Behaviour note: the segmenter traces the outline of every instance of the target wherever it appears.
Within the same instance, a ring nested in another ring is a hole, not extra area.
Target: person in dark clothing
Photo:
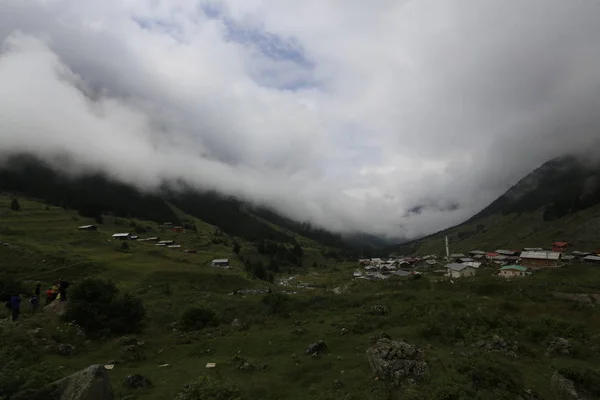
[[[41,292],[41,283],[38,281],[35,288],[34,292],[35,296],[39,299]]]
[[[32,314],[33,313],[36,313],[37,310],[39,305],[39,297],[35,295],[33,295],[29,300],[30,305]]]
[[[67,290],[69,286],[69,282],[66,281],[61,278],[59,280],[59,286],[60,300],[62,301],[66,301],[67,299]]]
[[[17,295],[12,296],[10,300],[11,305],[12,317],[12,321],[16,323],[18,319],[20,314],[20,308],[21,298],[19,294],[15,294]]]

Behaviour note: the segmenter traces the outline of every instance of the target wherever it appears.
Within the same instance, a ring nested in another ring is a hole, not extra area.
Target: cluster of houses
[[[594,252],[578,251],[567,252],[571,244],[565,242],[553,242],[551,251],[540,248],[525,248],[521,250],[513,250],[499,249],[492,251],[473,250],[466,254],[461,253],[449,254],[443,264],[443,268],[432,271],[453,278],[475,276],[479,268],[483,266],[494,266],[498,268],[497,276],[508,278],[529,276],[537,269],[559,267],[574,261],[590,263],[600,263],[600,250]],[[405,276],[418,273],[419,269],[437,267],[441,263],[437,255],[431,255],[420,257],[404,258],[383,260],[379,258],[365,259],[359,260],[360,269],[354,272],[354,278],[371,279],[386,279],[393,275]]]
[[[181,249],[182,246],[173,240],[162,240],[158,237],[151,237],[141,238],[128,232],[119,232],[114,234],[110,237],[115,240],[134,240],[138,242],[152,242],[159,247],[165,247],[171,249]],[[211,263],[211,267],[225,268],[229,268],[230,264],[228,259],[214,259]],[[185,233],[185,229],[180,226],[170,226],[170,223],[165,223],[165,226],[168,226],[173,233]],[[85,225],[77,227],[79,231],[96,231],[99,229],[94,225]],[[186,249],[182,252],[189,253],[197,253],[197,250]]]

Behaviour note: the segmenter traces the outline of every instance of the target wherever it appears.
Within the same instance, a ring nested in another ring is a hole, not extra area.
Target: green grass
[[[131,221],[107,216],[97,232],[79,232],[77,226],[94,222],[75,213],[32,200],[20,199],[21,211],[9,210],[10,197],[0,197],[0,241],[10,243],[0,247],[0,271],[22,279],[30,289],[39,278],[45,287],[60,276],[75,282],[88,276],[110,279],[123,291],[131,292],[142,299],[148,311],[146,327],[140,338],[145,341],[145,360],[120,362],[109,374],[118,399],[129,394],[133,399],[170,400],[183,386],[205,373],[236,382],[249,399],[394,399],[441,398],[441,390],[471,390],[473,383],[459,370],[477,358],[494,373],[493,365],[511,368],[520,378],[522,387],[536,391],[544,398],[552,398],[548,383],[554,369],[574,364],[594,369],[600,361],[600,355],[590,350],[573,358],[546,356],[544,342],[554,336],[565,336],[588,349],[600,331],[600,320],[597,309],[552,298],[552,290],[600,293],[600,267],[581,266],[541,272],[530,278],[508,281],[491,277],[492,269],[484,270],[483,276],[451,283],[443,278],[424,275],[420,280],[394,279],[383,282],[351,281],[350,276],[357,263],[328,260],[322,258],[320,245],[306,241],[306,259],[292,283],[310,283],[314,288],[282,288],[250,278],[244,271],[243,263],[232,250],[235,239],[241,244],[241,257],[259,257],[253,244],[225,236],[221,237],[226,243],[213,244],[215,227],[193,219],[198,231],[174,234],[149,221],[134,221],[138,226],[151,227],[151,232],[142,235],[175,240],[185,248],[198,250],[197,254],[156,247],[152,243],[130,242],[130,250],[120,251],[120,243],[109,240],[113,232],[132,230]],[[372,376],[365,354],[371,343],[369,337],[383,331],[395,338],[403,338],[424,348],[431,373],[427,380],[406,391],[389,394],[383,384]],[[63,376],[92,364],[124,358],[116,338],[76,342],[81,351],[72,356],[44,355],[41,361],[52,367],[53,375]],[[182,332],[174,325],[183,311],[190,306],[211,307],[219,316],[221,323],[198,332]],[[57,336],[56,329],[65,327],[55,316],[45,314],[32,316],[25,313],[18,328],[23,335],[35,327],[42,327],[45,335],[67,342],[80,340],[67,334]],[[283,311],[271,314],[261,294],[230,295],[235,289],[266,287],[298,293],[289,296]],[[516,359],[470,347],[477,340],[488,340],[495,334],[522,344],[523,350]],[[151,389],[125,390],[120,383],[129,374],[141,374],[153,382]],[[326,342],[330,351],[317,359],[303,354],[307,345],[321,339]],[[234,266],[228,271],[209,267],[210,259],[228,257]],[[389,314],[380,316],[369,315],[369,307],[382,304],[390,308]],[[256,365],[257,369],[251,372],[240,371],[236,355]],[[249,330],[237,331],[230,326],[235,317],[248,322]],[[494,247],[491,235],[485,243],[468,243],[474,247]],[[217,362],[217,370],[205,370],[206,362]],[[305,334],[293,333],[299,320]],[[335,389],[334,380],[342,381],[344,388]],[[333,294],[335,287],[344,287],[343,294]],[[326,268],[311,268],[314,261]],[[350,332],[344,336],[340,334],[343,327]],[[288,277],[286,268],[278,277]],[[463,341],[467,347],[457,347]]]

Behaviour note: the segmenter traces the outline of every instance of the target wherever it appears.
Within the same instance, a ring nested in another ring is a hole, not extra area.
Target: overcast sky
[[[79,171],[100,169],[122,180],[148,188],[179,177],[198,187],[212,189],[276,207],[281,213],[337,230],[357,230],[410,238],[442,229],[470,217],[533,169],[553,157],[597,146],[600,132],[600,2],[595,0],[301,0],[88,0],[4,0],[0,4],[0,152],[29,152],[48,157],[67,152],[80,164]]]

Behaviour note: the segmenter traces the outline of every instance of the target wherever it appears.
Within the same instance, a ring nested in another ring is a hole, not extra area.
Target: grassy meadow
[[[0,246],[0,279],[22,281],[27,295],[39,279],[44,289],[61,276],[75,284],[89,276],[113,281],[122,292],[130,292],[142,300],[147,312],[144,330],[136,336],[144,343],[142,356],[132,359],[122,352],[119,337],[94,338],[81,335],[51,312],[29,315],[24,298],[22,319],[16,327],[5,321],[0,326],[2,356],[36,360],[22,367],[21,389],[70,374],[92,364],[104,364],[111,360],[120,361],[109,374],[118,399],[172,400],[183,386],[208,373],[218,382],[235,384],[246,399],[513,399],[531,389],[543,399],[556,398],[548,382],[555,370],[570,371],[591,394],[600,376],[600,315],[596,304],[585,304],[554,298],[553,292],[600,293],[600,267],[576,265],[536,273],[533,277],[509,281],[493,277],[494,268],[483,269],[478,277],[452,281],[426,272],[419,278],[394,278],[384,281],[354,281],[350,278],[358,263],[330,260],[321,255],[326,248],[306,238],[296,238],[304,247],[303,267],[283,267],[276,279],[293,277],[288,287],[255,279],[244,270],[244,259],[261,259],[255,245],[217,232],[217,228],[187,215],[181,218],[195,223],[196,230],[177,235],[155,223],[104,216],[102,225],[75,212],[21,197],[19,212],[9,208],[11,197],[0,197],[0,242],[8,243]],[[384,332],[394,339],[403,339],[424,349],[431,373],[422,381],[402,389],[392,389],[372,375],[365,353],[375,336]],[[196,331],[184,331],[177,324],[186,308],[197,306],[214,309],[219,323]],[[148,231],[139,237],[158,236],[163,240],[175,240],[181,249],[161,248],[150,242],[128,241],[128,250],[109,237],[116,232],[135,232],[136,226]],[[495,334],[519,346],[516,357],[474,345],[480,341],[490,342]],[[547,343],[557,336],[569,339],[574,347],[569,356],[546,355]],[[140,374],[153,382],[149,388],[127,389],[121,383],[130,374]],[[62,355],[44,351],[46,343],[67,343],[76,347],[72,355]],[[303,354],[306,346],[323,339],[329,350],[318,358]],[[211,259],[230,258],[231,269],[210,268]],[[272,293],[230,294],[236,290],[270,288]],[[78,231],[78,225],[97,224],[98,232]],[[242,358],[256,367],[250,372],[239,368]],[[231,324],[235,318],[244,322],[248,329],[238,329]],[[387,306],[384,313],[372,312],[375,305]],[[218,367],[207,371],[205,364],[214,361]],[[240,254],[233,253],[234,242],[240,243]],[[475,248],[493,244],[468,243]],[[8,317],[7,310],[1,308],[0,317]],[[198,253],[183,253],[186,248]]]

